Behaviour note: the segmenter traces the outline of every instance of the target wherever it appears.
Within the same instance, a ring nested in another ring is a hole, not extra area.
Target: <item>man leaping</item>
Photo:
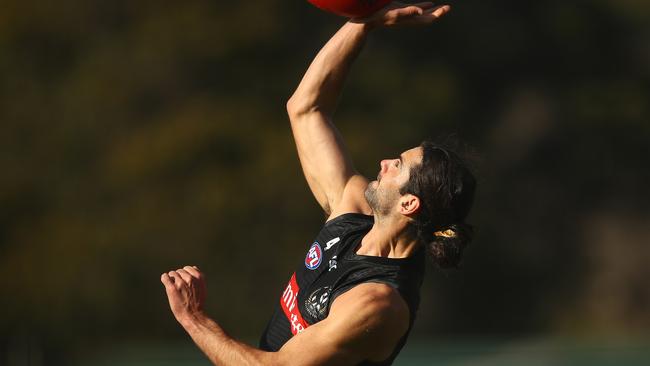
[[[475,187],[475,179],[458,156],[448,149],[428,142],[402,153],[397,158],[381,160],[378,178],[371,183],[354,169],[342,139],[332,122],[332,117],[350,67],[373,29],[398,25],[430,25],[449,11],[449,6],[435,6],[430,2],[408,5],[395,2],[367,19],[349,21],[334,35],[316,56],[287,106],[300,161],[309,187],[328,218],[281,294],[278,305],[261,338],[259,348],[251,347],[228,336],[221,327],[204,313],[205,281],[198,268],[190,266],[163,274],[161,278],[166,290],[172,312],[197,345],[215,365],[390,365],[405,343],[417,311],[426,253],[439,267],[452,267],[458,264],[465,246],[471,239],[471,227],[464,222],[472,204]]]

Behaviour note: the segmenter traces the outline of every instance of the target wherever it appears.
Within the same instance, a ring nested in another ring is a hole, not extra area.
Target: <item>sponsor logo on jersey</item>
[[[281,307],[290,324],[290,329],[293,335],[295,335],[301,332],[310,325],[303,319],[299,310],[297,301],[299,290],[300,290],[296,280],[296,274],[294,273],[291,278],[280,299]]]
[[[313,270],[317,269],[321,263],[323,258],[323,253],[321,248],[318,242],[314,242],[311,247],[306,256],[305,261],[305,265],[307,269]]]

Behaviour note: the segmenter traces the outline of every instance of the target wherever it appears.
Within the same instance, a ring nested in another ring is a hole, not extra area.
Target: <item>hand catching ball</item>
[[[382,8],[391,2],[391,0],[307,0],[311,3],[322,10],[346,17],[353,18],[365,17],[373,13]]]

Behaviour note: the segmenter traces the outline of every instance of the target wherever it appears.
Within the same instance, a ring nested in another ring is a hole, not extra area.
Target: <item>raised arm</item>
[[[343,196],[347,186],[351,190],[348,201],[344,202],[350,212],[372,212],[362,196],[368,181],[356,172],[340,134],[332,122],[332,118],[346,77],[353,62],[361,50],[369,31],[369,26],[364,23],[354,23],[348,22],[337,32],[321,50],[311,64],[294,94],[287,103],[287,109],[301,164],[308,184],[318,202],[329,217],[340,210]]]
[[[385,27],[397,25],[425,25],[431,23],[449,10],[449,6],[434,7],[432,2],[426,2],[410,5],[395,2],[368,18],[349,21],[327,42],[314,59],[293,95],[286,104],[301,164],[308,184],[318,202],[330,218],[346,212],[357,212],[370,214],[372,211],[365,199],[364,194],[368,181],[355,170],[341,136],[332,121],[345,80],[353,62],[361,50],[370,31],[377,27]]]
[[[206,316],[202,309],[205,298],[205,282],[202,275],[196,267],[187,266],[182,269],[163,274],[161,278],[166,290],[172,311],[179,322],[214,365],[225,366],[302,366],[331,365],[342,366],[359,364],[362,360],[381,361],[389,357],[400,338],[407,332],[409,321],[409,309],[405,302],[395,290],[384,284],[368,283],[359,285],[341,295],[334,300],[329,315],[326,319],[311,326],[293,337],[278,352],[266,352],[237,341],[226,334],[218,323]]]

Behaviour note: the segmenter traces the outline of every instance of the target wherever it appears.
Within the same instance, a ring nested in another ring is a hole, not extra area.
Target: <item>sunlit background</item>
[[[234,337],[255,344],[295,266],[299,264],[324,219],[302,176],[283,106],[314,55],[345,19],[324,13],[302,0],[219,1],[189,0],[175,2],[114,0],[39,2],[3,0],[0,15],[0,365],[162,365],[209,365],[172,317],[158,275],[187,264],[199,265],[208,275],[208,312]],[[430,266],[422,291],[423,299],[411,340],[394,365],[650,365],[650,3],[642,0],[452,1],[452,13],[432,28],[377,31],[352,70],[336,119],[360,172],[376,177],[379,161],[418,144],[424,138],[454,134],[473,147],[479,184],[478,200],[469,220],[478,230],[460,271],[441,272]]]

